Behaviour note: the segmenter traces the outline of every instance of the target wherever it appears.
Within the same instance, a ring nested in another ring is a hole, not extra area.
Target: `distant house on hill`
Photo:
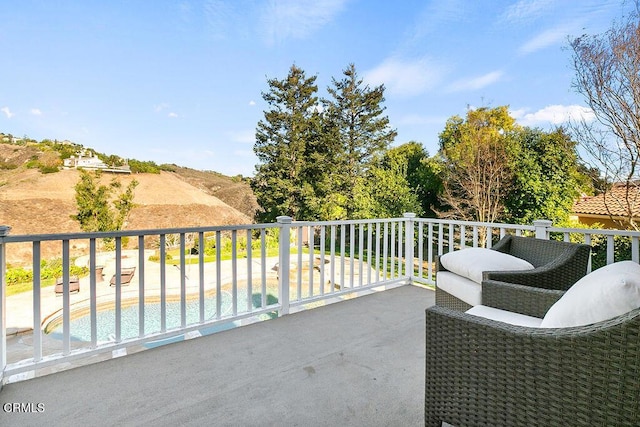
[[[17,138],[9,134],[0,133],[0,141],[4,143],[17,144],[18,142],[23,140],[23,138]]]
[[[630,213],[635,222],[640,223],[640,187],[636,186],[630,186],[625,183],[618,183],[613,185],[611,189],[604,193],[594,196],[584,196],[573,206],[573,218],[578,220],[581,224],[590,225],[597,223],[601,224],[606,228],[629,228],[629,221]]]
[[[90,151],[84,150],[79,152],[77,156],[72,156],[63,162],[65,168],[78,168],[92,170],[101,170],[106,172],[123,173],[131,173],[129,165],[114,167],[110,167],[98,158],[96,154]]]

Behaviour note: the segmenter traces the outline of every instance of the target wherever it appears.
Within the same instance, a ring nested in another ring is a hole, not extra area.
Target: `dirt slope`
[[[174,173],[164,172],[158,174],[116,175],[125,187],[133,178],[140,183],[136,188],[134,201],[137,205],[133,210],[124,229],[139,229],[230,224],[243,224],[252,222],[252,218],[182,179]],[[69,217],[75,213],[75,192],[74,187],[79,178],[79,172],[75,170],[64,170],[57,173],[42,174],[36,169],[0,171],[0,182],[4,184],[0,188],[0,223],[12,226],[12,234],[26,234],[68,232],[80,231],[78,224]],[[103,178],[105,183],[115,176],[104,173]]]
[[[175,166],[175,172],[162,172],[158,174],[144,174],[124,175],[103,174],[103,183],[107,184],[114,176],[125,186],[134,179],[140,183],[135,190],[134,202],[137,206],[132,210],[124,228],[130,230],[242,224],[251,223],[258,206],[256,199],[248,183],[242,179],[232,178],[213,172],[198,171]],[[18,145],[0,142],[0,225],[9,225],[13,235],[76,232],[81,232],[79,224],[70,217],[77,212],[75,202],[75,186],[79,179],[79,172],[75,170],[63,170],[57,173],[43,174],[36,168],[27,168],[29,162],[37,161],[47,164],[62,164],[57,153],[36,144]],[[7,255],[8,263],[30,265],[32,257],[30,243],[12,245]],[[42,258],[60,257],[60,242],[44,242],[42,246]],[[86,243],[75,241],[71,248],[72,255],[86,252]]]

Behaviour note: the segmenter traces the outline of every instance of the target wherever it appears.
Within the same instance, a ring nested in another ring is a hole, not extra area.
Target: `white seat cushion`
[[[622,261],[605,266],[585,276],[573,285],[547,312],[540,327],[554,328],[587,325],[616,317],[640,307],[640,265],[632,261]]]
[[[527,261],[495,250],[480,248],[468,248],[443,254],[440,258],[441,264],[449,271],[478,283],[482,283],[482,273],[485,271],[510,271],[531,270],[535,267]]]
[[[540,327],[542,319],[530,316],[481,305],[477,305],[466,311],[466,313],[485,318],[520,326],[533,327]]]
[[[482,300],[482,289],[481,285],[469,279],[448,271],[442,271],[437,273],[436,280],[436,286],[440,289],[461,300],[473,306],[481,304]]]

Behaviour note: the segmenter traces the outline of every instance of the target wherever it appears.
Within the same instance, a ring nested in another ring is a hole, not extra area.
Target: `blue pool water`
[[[137,303],[121,308],[121,339],[136,338],[139,333],[139,308]],[[97,312],[97,342],[112,341],[115,337],[115,310],[105,310]],[[161,306],[158,302],[145,304],[144,313],[144,322],[145,334],[161,332]],[[87,315],[70,320],[70,327],[71,340],[91,341],[91,317]],[[166,303],[166,329],[172,329],[180,326],[181,322],[180,316],[181,312],[179,301]],[[186,301],[186,325],[198,323],[200,319],[199,301]],[[232,314],[232,295],[223,291],[221,301],[221,316]],[[216,318],[216,304],[215,297],[205,299],[205,320]],[[233,327],[234,325],[230,323],[226,325],[213,326],[202,331],[203,334]],[[61,324],[50,333],[54,337],[62,337],[63,327]]]

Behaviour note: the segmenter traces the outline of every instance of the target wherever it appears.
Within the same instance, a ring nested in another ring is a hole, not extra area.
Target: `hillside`
[[[134,198],[135,206],[124,229],[141,229],[251,223],[257,204],[249,186],[246,182],[211,172],[204,172],[178,167],[175,172],[164,172],[153,174],[117,175],[124,186],[134,179],[139,182]],[[34,146],[18,146],[10,144],[0,144],[0,162],[15,169],[0,169],[0,224],[11,225],[13,234],[25,234],[71,232],[80,232],[79,225],[69,217],[76,213],[74,187],[79,178],[79,171],[71,169],[43,175],[38,169],[27,169],[24,164],[35,157],[51,156],[50,152],[41,153]],[[103,174],[105,184],[115,175]]]

